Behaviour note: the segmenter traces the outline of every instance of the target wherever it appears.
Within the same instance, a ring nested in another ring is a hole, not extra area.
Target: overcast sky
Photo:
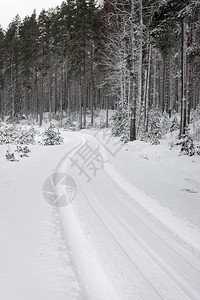
[[[62,4],[62,0],[0,0],[0,24],[4,30],[5,29],[6,29],[8,25],[13,19],[18,13],[23,21],[24,16],[30,15],[28,16],[30,16],[35,8],[37,12],[37,15],[43,8],[46,9]]]

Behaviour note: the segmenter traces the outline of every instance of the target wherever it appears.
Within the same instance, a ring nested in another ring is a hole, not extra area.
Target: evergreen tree
[[[199,12],[200,5],[199,2],[187,0],[181,1],[167,0],[169,1],[163,1],[159,6],[154,12],[152,19],[151,28],[152,29],[151,34],[154,39],[155,45],[161,52],[164,58],[180,45],[181,47],[181,102],[180,109],[181,115],[180,130],[179,137],[185,134],[185,130],[187,125],[187,107],[187,89],[186,56],[186,49],[188,45],[186,34],[186,28],[187,22],[193,20],[197,19]]]
[[[49,49],[49,17],[46,11],[42,10],[38,18],[39,34],[38,45],[38,60],[39,80],[39,90],[38,94],[39,108],[39,117],[40,115],[39,122],[40,126],[42,125],[44,108],[44,77],[47,76],[48,70],[50,66],[49,65],[48,55]]]
[[[2,28],[0,26],[0,90],[2,90],[3,86],[3,70],[4,66],[5,52],[5,48],[4,50],[5,44],[5,36]]]
[[[1,115],[10,115],[13,121],[20,116],[29,114],[42,124],[43,112],[50,112],[50,118],[58,113],[61,122],[66,110],[68,117],[72,112],[79,113],[79,128],[86,126],[86,115],[89,109],[91,113],[91,125],[94,121],[94,109],[106,109],[106,115],[108,121],[108,108],[117,109],[124,107],[123,112],[128,118],[126,124],[129,138],[134,141],[141,131],[151,135],[152,109],[166,113],[166,121],[172,124],[171,117],[171,111],[181,112],[180,137],[190,122],[190,112],[198,107],[200,91],[199,85],[200,75],[200,63],[199,56],[200,42],[199,1],[180,0],[106,0],[98,9],[94,0],[66,0],[59,6],[48,11],[43,10],[37,19],[35,11],[21,22],[18,16],[13,20],[5,32],[0,28],[0,105]]]
[[[24,111],[27,113],[31,111],[33,115],[36,115],[37,107],[37,76],[38,68],[37,64],[38,48],[39,29],[38,24],[36,18],[36,13],[35,10],[30,17],[25,17],[25,18],[20,26],[19,30],[19,34],[21,43],[21,62],[23,78],[24,94],[24,106],[25,104]]]
[[[21,112],[21,88],[19,84],[19,71],[20,57],[21,45],[19,35],[20,18],[19,18],[18,14],[11,23],[10,23],[6,32],[5,38],[5,42],[6,64],[5,66],[6,70],[6,74],[8,78],[9,84],[9,113],[11,117],[12,121],[20,116]]]
[[[5,43],[4,45],[5,40],[5,36],[2,28],[0,26],[0,116],[3,117],[4,112],[3,107],[2,94],[4,86],[4,68],[5,52]]]

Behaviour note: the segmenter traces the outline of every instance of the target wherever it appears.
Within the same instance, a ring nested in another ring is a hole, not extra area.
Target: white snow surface
[[[31,150],[30,157],[22,159],[18,162],[10,162],[5,160],[6,145],[0,146],[0,299],[5,300],[54,300],[74,299],[89,300],[151,300],[162,299],[173,300],[200,300],[200,156],[179,156],[178,149],[169,150],[168,140],[162,141],[160,145],[153,146],[147,143],[136,141],[123,146],[114,138],[110,139],[107,131],[85,130],[78,132],[61,131],[66,143],[59,146],[46,146],[36,145],[28,146]],[[67,173],[75,180],[77,187],[77,195],[72,203],[62,208],[58,208],[47,203],[42,194],[43,183],[53,173]],[[80,168],[81,164],[78,154],[86,145],[98,154],[92,158],[92,151],[88,160],[93,162],[89,165],[85,164],[81,174]],[[78,162],[77,166],[72,164],[72,159]],[[90,176],[90,181],[86,175],[86,171]]]

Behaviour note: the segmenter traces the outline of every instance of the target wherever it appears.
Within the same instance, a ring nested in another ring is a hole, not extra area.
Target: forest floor
[[[14,163],[6,160],[5,155],[8,145],[0,145],[0,298],[4,300],[47,300],[82,299],[91,300],[144,299],[148,300],[165,299],[171,300],[200,299],[200,168],[200,155],[191,156],[179,155],[179,147],[174,147],[170,150],[169,144],[172,137],[161,141],[160,145],[151,145],[145,142],[137,141],[122,145],[117,138],[111,138],[109,129],[94,129],[75,132],[61,130],[65,143],[55,146],[29,145],[30,155]],[[10,150],[14,151],[16,146],[10,144]]]

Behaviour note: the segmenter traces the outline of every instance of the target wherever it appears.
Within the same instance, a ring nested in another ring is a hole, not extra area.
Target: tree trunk
[[[186,48],[185,29],[185,24],[183,19],[181,29],[181,117],[180,130],[179,137],[181,137],[184,133],[185,135],[186,123]]]
[[[55,63],[55,71],[54,69],[55,74],[54,77],[55,75],[54,80],[54,98],[52,110],[53,110],[54,114],[56,114],[57,110],[58,94],[58,73],[57,66]]]
[[[11,64],[10,69],[11,67],[10,78],[10,90],[11,106],[12,107],[11,114],[11,118],[13,122],[14,118],[15,110],[14,93],[14,89],[13,76],[13,61],[11,58]]]
[[[81,85],[81,60],[80,45],[80,36],[78,39],[78,49],[79,65],[79,128],[81,131],[82,127],[82,100]]]
[[[93,61],[93,46],[91,42],[91,51],[90,49],[91,53],[91,99],[90,97],[91,101],[90,103],[91,113],[91,125],[93,125],[94,121],[94,105],[95,93],[94,78],[94,72],[93,68],[94,70]]]
[[[170,97],[170,57],[168,56],[166,63],[166,73],[165,90],[165,94],[164,111],[167,113],[169,113],[169,109]]]
[[[39,95],[40,99],[39,104],[39,116],[40,114],[39,123],[40,128],[42,126],[43,118],[43,80],[42,69],[40,72],[39,87]]]
[[[139,113],[138,118],[140,119],[142,105],[142,73],[143,65],[142,67],[143,49],[143,15],[142,8],[143,10],[142,0],[139,1],[140,7],[139,11],[140,13],[140,31],[139,48],[139,53],[138,70],[138,111]],[[139,119],[138,122],[137,133],[138,135],[139,125]]]
[[[132,0],[131,3],[131,54],[132,64],[130,76],[130,82],[131,86],[130,91],[130,99],[132,103],[131,105],[131,109],[130,128],[130,141],[132,141],[136,140],[136,104],[135,85],[135,79],[134,75],[135,71],[135,64],[134,66],[135,60],[135,49],[136,51],[135,44],[135,33],[134,28],[135,8],[135,0]]]
[[[166,89],[166,58],[164,58],[163,61],[163,68],[162,83],[162,109],[163,113],[165,111],[166,103],[166,93],[165,95]]]
[[[156,89],[157,85],[156,87],[157,79],[157,58],[155,53],[154,67],[154,71],[153,73],[154,77],[153,82],[153,108],[159,107],[158,106],[156,94]]]
[[[149,94],[150,80],[151,64],[151,55],[152,47],[150,43],[150,39],[149,37],[149,41],[148,58],[148,67],[147,72],[146,89],[145,106],[145,118],[144,123],[145,127],[145,131],[148,132],[148,118],[149,102]]]
[[[106,95],[106,128],[108,128],[108,124],[109,120],[108,115],[109,117],[109,95]]]
[[[84,46],[84,52],[83,67],[83,98],[84,114],[84,127],[86,127],[86,65],[85,50],[85,44]]]
[[[50,122],[52,119],[52,73],[51,58],[49,54],[49,63],[50,67],[49,72],[49,112]]]
[[[61,72],[60,85],[60,120],[62,124],[63,106],[63,77],[64,77],[63,75],[64,69],[63,65],[64,63],[62,58],[61,68]]]

